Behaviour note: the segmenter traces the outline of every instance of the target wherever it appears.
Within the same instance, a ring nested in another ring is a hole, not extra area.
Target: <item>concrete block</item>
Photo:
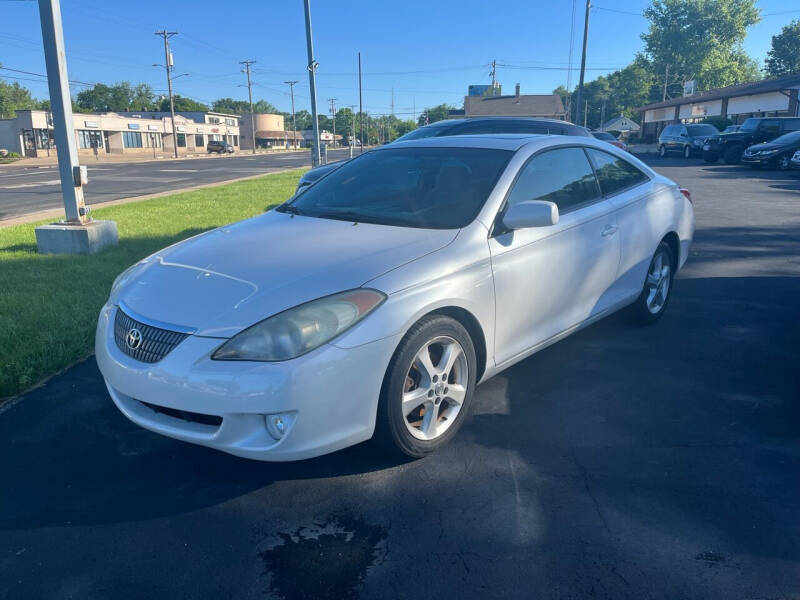
[[[112,221],[98,220],[82,225],[74,225],[59,223],[40,226],[35,229],[38,251],[40,253],[60,254],[64,253],[79,254],[93,254],[106,247],[117,245],[118,241],[118,234],[116,222]]]

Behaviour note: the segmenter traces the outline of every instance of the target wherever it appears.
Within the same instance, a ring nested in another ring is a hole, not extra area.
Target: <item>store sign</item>
[[[187,129],[183,126],[177,126],[176,128],[178,132],[185,132],[186,130]]]
[[[693,105],[691,111],[692,116],[695,117],[701,116],[705,116],[707,113],[706,107],[703,105]]]
[[[98,128],[99,126],[98,122],[96,121],[88,121],[88,120],[83,123],[85,123],[85,127],[90,128]]]
[[[150,131],[157,131],[159,130],[159,126],[155,125],[148,125],[147,128]]]
[[[139,130],[140,128],[140,124],[136,123],[128,123],[127,127],[131,130]]]
[[[212,128],[212,130],[210,130],[214,133],[218,133],[219,132],[219,128]]]
[[[197,129],[196,127],[196,132],[199,133],[203,133],[203,129],[198,127]]]

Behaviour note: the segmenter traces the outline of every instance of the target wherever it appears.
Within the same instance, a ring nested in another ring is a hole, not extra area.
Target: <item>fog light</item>
[[[278,413],[276,414],[266,415],[266,426],[269,434],[276,440],[281,440],[292,425],[294,418],[294,413]]]

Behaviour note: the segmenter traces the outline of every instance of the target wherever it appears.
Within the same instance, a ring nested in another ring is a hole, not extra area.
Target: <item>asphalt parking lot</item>
[[[653,167],[692,190],[697,220],[696,242],[662,321],[644,329],[614,315],[520,363],[478,388],[475,414],[451,446],[424,460],[393,463],[367,443],[326,457],[290,464],[258,464],[158,436],[129,423],[111,404],[92,358],[75,366],[6,408],[0,415],[0,598],[548,598],[733,598],[755,600],[800,598],[800,235],[800,173],[760,172],[691,160],[653,158]]]
[[[231,156],[225,156],[178,160],[167,160],[136,163],[93,163],[91,158],[83,160],[88,168],[89,183],[85,187],[85,201],[89,205],[98,203],[219,182],[299,167],[310,166],[310,152],[299,152],[251,155],[244,152]],[[44,210],[63,207],[58,168],[53,165],[42,167],[22,167],[8,165],[0,168],[0,221]],[[329,151],[329,160],[340,160],[349,156],[349,149],[338,149]]]

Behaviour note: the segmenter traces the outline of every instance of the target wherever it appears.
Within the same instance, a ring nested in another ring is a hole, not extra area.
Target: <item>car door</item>
[[[640,294],[652,256],[668,222],[672,219],[673,198],[668,189],[655,190],[650,176],[630,162],[609,152],[589,147],[587,152],[593,164],[603,195],[617,210],[616,215],[621,251],[618,275],[607,297],[608,303],[615,304],[634,298]]]
[[[489,241],[496,297],[495,358],[499,365],[509,361],[604,309],[607,305],[605,296],[617,273],[620,250],[614,206],[602,197],[596,178],[583,147],[569,146],[545,150],[535,155],[521,168],[501,210]],[[555,202],[560,210],[559,222],[551,226],[508,231],[502,225],[502,214],[509,205],[528,200],[545,200]]]
[[[674,137],[673,150],[683,152],[685,146],[689,140],[688,129],[684,126],[680,126],[676,131],[676,136]]]

